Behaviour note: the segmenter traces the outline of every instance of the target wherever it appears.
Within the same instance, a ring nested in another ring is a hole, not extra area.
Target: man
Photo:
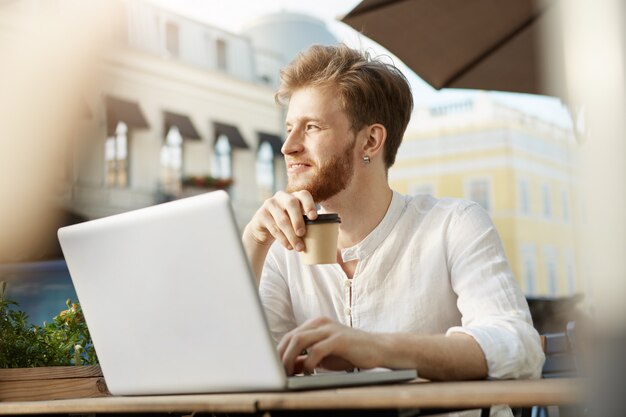
[[[409,120],[413,105],[409,84],[399,69],[344,46],[313,46],[283,70],[276,101],[288,104],[286,124],[288,134],[282,149],[287,167],[288,187],[263,203],[243,232],[243,243],[258,281],[263,305],[287,373],[312,372],[317,368],[340,370],[380,367],[417,369],[421,377],[437,380],[538,377],[544,356],[524,298],[516,285],[496,231],[487,214],[475,203],[454,199],[439,200],[429,196],[406,197],[390,190],[387,177]],[[301,263],[298,252],[304,250],[305,216],[317,218],[316,203],[323,212],[338,213],[341,219],[338,241],[337,264],[308,266]]]

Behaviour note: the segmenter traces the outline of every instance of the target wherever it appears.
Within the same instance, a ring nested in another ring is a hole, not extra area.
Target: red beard
[[[317,203],[325,201],[347,188],[351,181],[354,173],[354,164],[353,153],[356,137],[342,151],[322,163],[314,177],[308,181],[300,183],[296,180],[289,179],[286,191],[290,193],[303,190],[307,190],[312,196],[314,201]]]

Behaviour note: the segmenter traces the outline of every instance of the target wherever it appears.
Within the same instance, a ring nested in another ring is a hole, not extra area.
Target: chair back
[[[574,336],[575,326],[573,322],[569,322],[567,332],[552,333],[548,333],[541,336],[542,345],[546,358],[542,371],[542,378],[556,378],[573,377],[579,375],[577,363],[575,356]]]

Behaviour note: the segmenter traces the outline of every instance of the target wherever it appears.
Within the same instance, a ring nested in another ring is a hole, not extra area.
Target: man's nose
[[[288,135],[283,144],[280,152],[284,155],[294,154],[302,151],[303,149],[302,135],[299,129],[294,128]]]

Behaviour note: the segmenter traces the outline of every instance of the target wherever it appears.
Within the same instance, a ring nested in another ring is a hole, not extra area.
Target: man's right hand
[[[272,197],[266,200],[258,210],[246,227],[243,234],[243,241],[247,255],[258,281],[260,277],[265,258],[272,243],[277,239],[286,249],[301,251],[305,249],[302,237],[306,234],[306,226],[303,218],[304,214],[312,220],[317,219],[317,213],[314,201],[310,193],[305,190],[292,193],[279,191]]]

